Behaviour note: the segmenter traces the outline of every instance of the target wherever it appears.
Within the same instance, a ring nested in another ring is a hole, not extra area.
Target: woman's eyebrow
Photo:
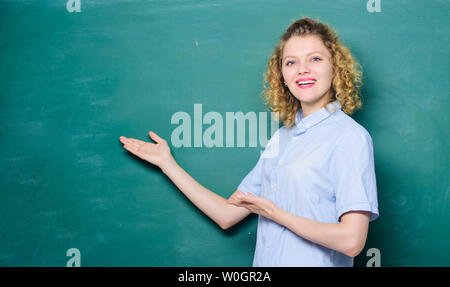
[[[319,51],[313,51],[309,53],[308,52],[307,56],[313,54],[317,53],[322,55],[326,55],[325,54]],[[283,60],[287,58],[296,58],[296,56],[286,55],[288,56],[283,57]]]

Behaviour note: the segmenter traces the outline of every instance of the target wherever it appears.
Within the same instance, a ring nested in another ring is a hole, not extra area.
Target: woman
[[[284,124],[272,137],[256,165],[240,184],[237,189],[228,200],[210,191],[198,183],[178,165],[172,156],[167,142],[151,131],[149,134],[156,144],[129,138],[120,137],[125,149],[145,160],[160,167],[191,202],[224,229],[231,227],[251,213],[258,214],[258,233],[253,266],[353,266],[353,258],[361,252],[365,244],[369,222],[378,217],[378,207],[372,141],[368,132],[348,115],[362,106],[358,94],[361,83],[361,71],[349,52],[339,41],[335,31],[326,25],[309,18],[303,18],[291,24],[281,38],[269,62],[266,74],[265,99],[274,112],[278,112]]]

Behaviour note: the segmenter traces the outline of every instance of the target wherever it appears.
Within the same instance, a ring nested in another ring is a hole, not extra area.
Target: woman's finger
[[[130,138],[127,138],[122,136],[121,135],[120,140],[123,144],[131,144],[131,142]]]
[[[247,208],[248,205],[249,207],[249,203],[248,203],[241,201],[236,200],[234,201],[229,201],[229,204],[231,204],[238,207],[243,207]]]
[[[236,200],[235,196],[231,196],[228,200],[229,203],[235,205],[239,203],[241,201],[237,199]]]
[[[123,147],[130,152],[135,155],[141,158],[142,158],[142,154],[138,151],[139,150],[133,147],[128,145],[124,145]]]
[[[241,200],[236,196],[238,195],[234,194],[228,199],[228,202],[235,205],[241,202]]]
[[[150,138],[156,142],[157,143],[161,143],[159,142],[163,141],[163,139],[157,135],[157,134],[152,131],[150,131],[149,134]]]
[[[124,144],[123,147],[127,150],[133,153],[135,153],[137,150],[135,147],[129,144]]]
[[[134,144],[139,144],[137,145],[144,143],[143,141],[136,139],[132,138],[128,138],[129,141]]]
[[[241,201],[243,202],[252,203],[255,197],[250,197],[250,195],[248,195],[248,196],[243,193],[239,193],[238,195],[237,193],[237,198]]]
[[[228,200],[228,203],[232,205],[240,207],[238,206],[240,206],[238,202],[236,201]]]
[[[146,143],[145,142],[132,138],[126,138],[122,141],[125,143],[136,148],[139,148],[142,144]]]
[[[141,152],[142,151],[141,148],[147,144],[150,147],[154,146],[156,144],[149,143],[135,139],[129,139],[127,143],[127,145],[128,145],[133,148],[137,151]]]
[[[242,207],[246,207],[250,205],[253,205],[253,203],[252,203],[247,200],[246,199],[244,195],[244,198],[242,198],[238,195],[232,195],[228,200],[229,203],[234,205],[237,206]]]
[[[129,151],[133,153],[136,153],[137,151],[138,150],[134,147],[128,144],[125,144],[123,147]]]
[[[124,148],[130,152],[133,153],[135,152],[135,149],[132,148],[128,145],[126,144],[122,147]]]

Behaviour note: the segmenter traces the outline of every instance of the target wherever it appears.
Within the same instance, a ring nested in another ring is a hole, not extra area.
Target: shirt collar
[[[302,109],[299,109],[296,115],[295,124],[296,128],[294,130],[294,136],[305,132],[325,119],[338,110],[341,109],[341,105],[338,100],[336,100],[328,104],[305,118],[303,116]]]

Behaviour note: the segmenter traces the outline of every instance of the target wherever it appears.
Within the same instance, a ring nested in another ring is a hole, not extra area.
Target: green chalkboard
[[[264,139],[252,144],[249,134],[238,146],[238,131],[234,129],[236,143],[226,146],[227,113],[254,113],[261,131],[271,133],[270,112],[264,105],[261,97],[263,74],[269,57],[280,36],[293,20],[305,17],[318,19],[336,28],[341,40],[360,62],[364,71],[363,108],[352,116],[371,133],[374,144],[380,218],[371,223],[366,247],[354,261],[357,266],[372,265],[373,250],[379,250],[381,266],[450,266],[450,234],[449,129],[449,20],[450,1],[359,1],[345,0],[323,1],[189,0],[167,1],[113,0],[45,1],[4,0],[0,2],[0,207],[0,266],[151,266],[251,266],[256,238],[256,216],[251,216],[225,232],[193,206],[158,168],[142,161],[123,149],[119,139],[121,135],[149,141],[148,133],[151,129],[167,140],[178,163],[201,184],[224,197],[230,196],[255,164],[263,148]],[[210,125],[194,123],[200,109],[203,118],[209,112],[223,119],[223,146],[209,146],[202,137]],[[179,112],[191,118],[191,146],[178,146],[170,139],[178,126],[173,118]],[[194,144],[194,132],[199,134],[200,143]]]

